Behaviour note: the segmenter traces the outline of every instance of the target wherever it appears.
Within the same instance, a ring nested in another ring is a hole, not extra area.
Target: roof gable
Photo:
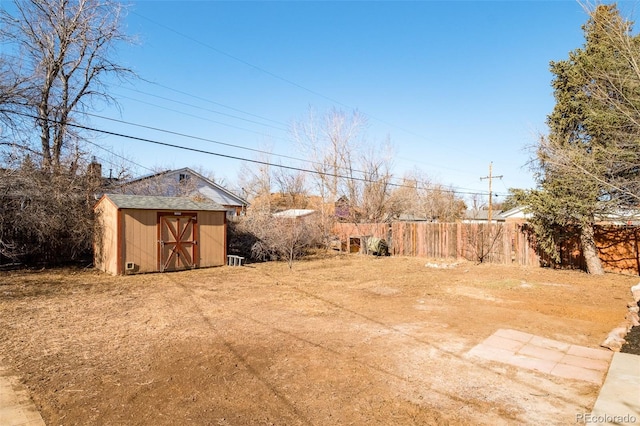
[[[220,185],[189,168],[185,167],[177,170],[169,170],[153,174],[130,180],[122,186],[133,185],[147,180],[166,179],[171,179],[175,177],[177,182],[181,175],[188,175],[192,179],[196,179],[200,183],[194,187],[194,193],[198,193],[204,197],[213,201],[221,205],[244,207],[250,205],[247,201]]]

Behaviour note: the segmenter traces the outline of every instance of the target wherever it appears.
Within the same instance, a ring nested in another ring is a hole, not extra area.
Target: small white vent
[[[135,268],[135,263],[133,262],[126,262],[125,266],[125,270],[129,271],[133,271]]]

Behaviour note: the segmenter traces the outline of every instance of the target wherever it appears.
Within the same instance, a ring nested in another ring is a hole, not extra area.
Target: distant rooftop
[[[489,212],[488,210],[465,210],[464,215],[464,220],[484,220],[484,221],[488,220],[488,216]],[[492,220],[503,221],[504,219],[501,214],[503,210],[492,210]]]
[[[295,218],[307,216],[312,214],[315,213],[315,210],[307,209],[288,209],[290,210],[286,210],[276,213],[273,214],[274,217],[282,217]]]

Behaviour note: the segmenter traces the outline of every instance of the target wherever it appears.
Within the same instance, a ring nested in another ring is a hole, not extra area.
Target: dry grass
[[[589,411],[598,388],[586,382],[565,380],[467,357],[465,353],[499,328],[511,328],[575,344],[596,347],[623,318],[630,287],[638,278],[618,275],[594,277],[578,272],[489,265],[460,264],[454,268],[426,268],[427,259],[343,255],[297,261],[292,271],[283,263],[256,264],[241,268],[225,267],[175,273],[114,277],[92,271],[66,270],[6,273],[0,279],[0,361],[21,377],[48,424],[200,424],[204,425],[273,424],[563,424],[574,422],[576,413]]]

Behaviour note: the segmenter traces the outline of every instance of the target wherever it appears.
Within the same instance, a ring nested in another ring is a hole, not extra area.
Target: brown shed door
[[[159,269],[161,272],[197,268],[197,215],[194,213],[177,215],[174,213],[169,214],[159,214],[158,230],[159,238]]]

